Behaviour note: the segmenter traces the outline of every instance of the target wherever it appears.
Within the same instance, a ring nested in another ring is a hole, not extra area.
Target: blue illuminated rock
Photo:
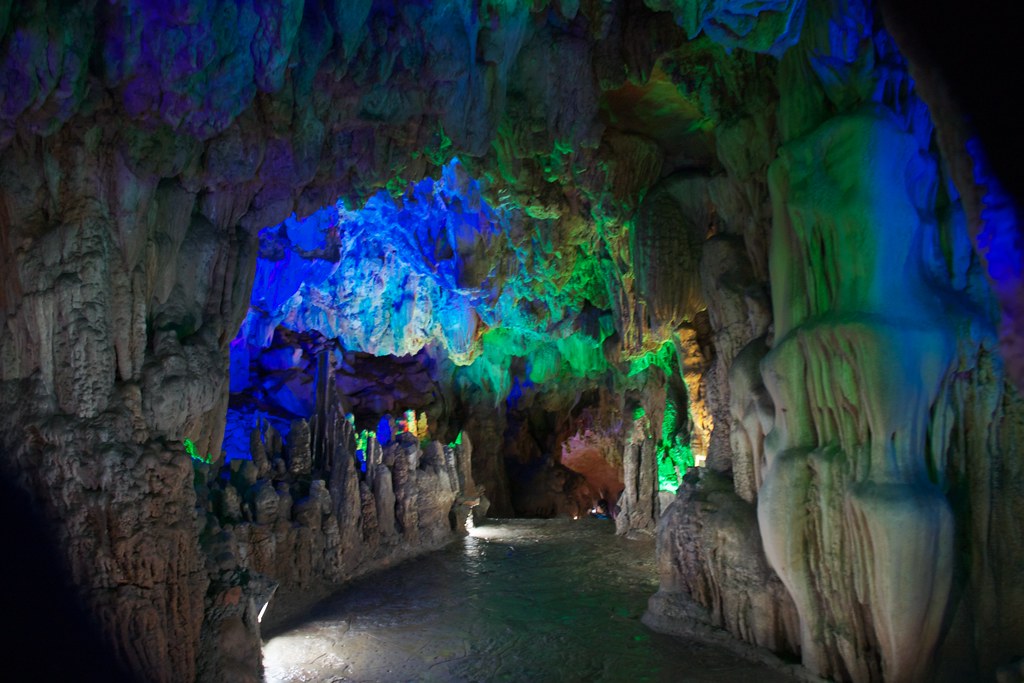
[[[777,57],[799,40],[808,0],[769,0],[765,2],[751,2],[747,0],[645,0],[646,4],[653,9],[672,12],[678,24],[684,28],[691,39],[703,32],[729,50],[738,48],[771,54]]]
[[[440,181],[424,180],[414,185],[399,204],[383,193],[377,195],[358,213],[332,206],[302,220],[293,218],[264,232],[262,256],[258,261],[250,311],[240,334],[251,347],[269,347],[274,330],[280,325],[297,332],[314,331],[341,344],[343,348],[378,355],[412,356],[432,341],[442,346],[456,363],[467,364],[478,350],[473,347],[478,317],[497,323],[484,302],[499,293],[486,287],[494,286],[491,262],[507,238],[502,218],[480,196],[479,184],[467,178],[456,162],[451,162]]]

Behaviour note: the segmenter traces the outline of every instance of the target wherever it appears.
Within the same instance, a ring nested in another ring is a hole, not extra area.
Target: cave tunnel
[[[0,453],[9,623],[3,652],[24,680],[299,681],[289,656],[322,661],[300,676],[362,680],[776,680],[903,681],[1024,680],[1024,239],[1018,122],[1003,101],[1024,6],[987,0],[968,12],[949,0],[924,8],[902,0],[654,0],[250,2],[231,0],[68,2],[0,2]],[[491,632],[490,641],[429,641],[443,620],[451,630]],[[372,645],[401,631],[410,638],[381,653]],[[318,608],[329,631],[303,631]],[[394,657],[415,645],[423,659]]]
[[[611,517],[625,488],[622,452],[636,431],[657,440],[658,489],[674,494],[686,468],[703,461],[703,449],[691,454],[690,403],[671,335],[647,333],[649,339],[616,364],[618,332],[602,269],[600,233],[580,231],[575,244],[563,243],[564,256],[535,246],[556,218],[531,219],[518,210],[491,207],[457,158],[443,166],[441,178],[413,182],[397,200],[382,190],[356,212],[337,204],[302,219],[294,217],[260,232],[255,278],[248,311],[237,336],[230,343],[229,401],[224,430],[187,439],[197,461],[219,461],[204,446],[221,442],[227,467],[257,468],[259,477],[290,465],[292,449],[310,450],[312,470],[322,469],[338,444],[326,435],[346,420],[356,440],[354,457],[365,475],[368,453],[379,447],[384,452],[405,433],[424,443],[454,444],[465,431],[474,441],[472,471],[477,490],[468,495],[482,500],[476,516],[580,517],[600,506]],[[695,271],[677,287],[683,291],[698,279]],[[697,303],[689,316],[707,315]],[[699,400],[694,413],[707,413]]]

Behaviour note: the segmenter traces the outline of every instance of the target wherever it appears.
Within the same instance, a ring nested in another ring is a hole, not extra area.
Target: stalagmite
[[[623,457],[625,487],[619,501],[620,509],[616,517],[616,530],[618,534],[630,535],[639,533],[653,534],[660,512],[656,491],[657,481],[657,464],[655,460],[654,443],[651,438],[643,438],[638,442],[630,442],[626,445]]]

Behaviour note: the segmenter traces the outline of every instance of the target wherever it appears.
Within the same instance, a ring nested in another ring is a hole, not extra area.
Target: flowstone
[[[925,277],[921,232],[927,229],[935,174],[931,160],[921,154],[916,141],[882,113],[864,111],[833,119],[809,137],[784,146],[769,176],[777,210],[771,246],[776,343],[763,362],[765,383],[776,407],[772,430],[765,437],[766,468],[758,498],[758,516],[768,558],[794,598],[800,617],[804,664],[816,672],[860,680],[919,680],[928,672],[941,630],[953,574],[953,515],[938,483],[928,440],[946,437],[929,426],[937,397],[954,360],[954,331]],[[817,172],[819,163],[834,170],[826,177]]]

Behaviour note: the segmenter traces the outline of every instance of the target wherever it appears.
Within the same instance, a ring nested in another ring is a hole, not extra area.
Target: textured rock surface
[[[748,643],[790,656],[800,653],[799,618],[789,593],[767,562],[756,520],[756,507],[738,497],[729,478],[710,470],[686,476],[675,499],[658,521],[659,592],[652,598],[644,622],[657,630],[705,640],[716,640],[715,630],[723,628]]]
[[[766,439],[767,471],[758,504],[767,553],[794,597],[802,618],[804,659],[813,669],[835,675],[844,670],[855,679],[915,680],[924,676],[939,636],[953,573],[953,512],[929,471],[927,435],[944,441],[946,435],[929,429],[930,412],[946,375],[951,372],[955,342],[945,314],[926,298],[919,257],[911,251],[929,207],[914,200],[932,195],[927,186],[914,197],[903,189],[934,175],[914,140],[886,118],[867,113],[836,118],[808,137],[786,146],[771,173],[779,208],[773,232],[773,272],[788,274],[773,280],[773,295],[787,306],[776,305],[776,343],[764,362],[766,384],[776,407],[774,424]],[[839,164],[849,148],[864,150],[856,168],[837,172],[829,188],[799,169],[810,163]],[[848,547],[859,560],[851,569],[849,556],[826,554],[835,546]],[[815,196],[814,205],[831,209],[805,213],[801,196]],[[795,515],[794,497],[803,497],[812,513]],[[854,610],[853,596],[869,607],[867,615]],[[850,197],[864,197],[848,214],[844,207]],[[865,213],[864,205],[886,206],[881,214]],[[801,253],[800,264],[779,262]],[[826,593],[816,587],[823,583],[837,587]],[[895,222],[905,227],[898,231],[885,227]],[[897,300],[891,293],[899,286],[904,292]]]
[[[729,320],[746,325],[764,305],[730,295],[728,287],[707,296],[718,351],[724,351],[728,383],[712,382],[729,393],[732,486],[742,499],[756,504],[761,538],[770,569],[760,581],[749,581],[748,562],[762,551],[741,553],[748,561],[723,562],[699,540],[721,528],[731,530],[720,538],[741,539],[749,528],[722,483],[706,474],[673,504],[659,531],[663,589],[651,602],[647,621],[661,629],[713,637],[706,624],[725,628],[751,642],[772,642],[772,647],[800,651],[805,667],[832,678],[856,680],[953,680],[995,670],[1013,657],[1004,639],[1005,611],[994,607],[985,618],[975,612],[992,592],[992,573],[954,558],[976,557],[975,502],[991,494],[964,484],[976,476],[956,463],[977,453],[981,478],[1021,460],[1019,450],[1008,458],[992,449],[1006,429],[1018,430],[1020,399],[990,359],[995,340],[990,294],[981,282],[981,262],[967,249],[968,230],[959,196],[933,157],[931,121],[911,90],[901,89],[908,76],[888,37],[873,27],[869,8],[851,5],[841,14],[823,3],[811,3],[800,46],[784,55],[779,70],[778,134],[783,143],[767,177],[773,208],[769,251],[757,230],[740,230],[752,266],[739,281],[757,285],[765,255],[770,256],[773,325],[767,336],[750,341],[766,327],[735,327]],[[763,164],[744,180],[747,191],[765,187]],[[998,538],[1017,538],[1017,529],[982,513],[999,527]],[[779,585],[794,602],[788,617],[780,617]],[[971,430],[978,410],[998,429]],[[839,36],[874,36],[870,44],[836,43]],[[966,386],[985,376],[987,400]],[[731,178],[744,178],[738,164],[728,165]],[[1016,542],[994,544],[1016,554]],[[715,396],[707,402],[717,427]],[[728,271],[722,259],[705,265]],[[842,60],[821,58],[839,49]],[[730,344],[730,329],[743,330]],[[718,193],[719,203],[736,192]]]
[[[764,437],[771,430],[774,420],[774,405],[764,383],[759,366],[768,350],[764,337],[759,337],[743,348],[734,360],[729,372],[730,406],[730,439],[733,478],[736,492],[743,500],[754,504],[757,493],[764,481],[766,462],[764,450]]]
[[[914,3],[891,0],[881,3],[886,25],[910,63],[910,70],[922,99],[927,103],[936,127],[936,141],[963,202],[968,228],[1001,308],[1000,333],[1000,352],[1018,389],[1024,390],[1024,285],[1024,255],[1020,207],[1024,202],[1024,177],[1016,171],[1021,151],[1020,139],[1010,133],[1016,125],[1002,108],[995,106],[978,94],[991,91],[1005,81],[996,56],[1012,51],[1016,43],[1011,31],[1005,29],[1024,19],[1024,13],[1019,5],[992,2],[972,13],[972,22],[956,21],[953,17],[962,17],[962,8],[951,2],[938,2],[925,11]],[[945,48],[954,35],[961,50],[951,51]]]
[[[553,143],[586,144],[591,158],[610,158],[596,122],[597,68],[610,88],[624,83],[620,58],[595,68],[654,30],[645,10],[627,23],[623,7],[595,7],[575,19],[580,34],[569,17],[502,5],[476,23],[464,6],[408,7],[397,13],[375,10],[371,3],[321,5],[294,2],[268,7],[197,1],[169,9],[149,3],[65,6],[41,2],[3,7],[0,70],[0,262],[5,276],[0,300],[6,331],[0,343],[5,466],[40,500],[85,603],[101,622],[122,662],[154,681],[195,677],[206,573],[197,535],[187,454],[177,445],[187,436],[200,454],[219,454],[227,395],[227,346],[248,303],[256,230],[282,221],[293,209],[304,215],[343,196],[361,197],[392,179],[417,178],[456,150],[479,154],[500,138],[489,167],[522,177],[523,204],[560,205],[563,200],[534,198],[531,178],[548,162],[574,169]],[[633,168],[620,162],[607,180],[629,187]],[[632,70],[649,69],[653,56],[632,49]],[[267,491],[260,514],[273,513]]]
[[[705,2],[690,0],[644,0],[648,6],[673,12],[676,20],[687,32],[690,39],[702,31],[729,48],[740,47],[748,50],[766,52],[778,56],[798,40],[806,4],[805,0],[788,0],[784,2],[741,2],[737,1]]]
[[[235,600],[253,600],[247,609],[255,614],[270,600],[265,621],[271,628],[332,591],[345,580],[442,546],[453,540],[454,520],[463,500],[479,497],[472,479],[459,479],[459,471],[468,469],[472,450],[468,442],[455,448],[449,463],[440,444],[433,442],[421,453],[419,442],[396,439],[386,449],[369,442],[365,451],[358,448],[352,424],[333,410],[326,437],[310,459],[326,464],[311,471],[293,468],[296,458],[309,457],[308,426],[294,425],[269,477],[258,479],[250,461],[232,460],[217,477],[207,475],[207,465],[198,465],[197,490],[205,523],[201,536],[219,570],[219,583],[229,586],[207,611],[207,631],[215,633],[229,627],[234,616],[217,609],[217,601],[230,599],[239,575],[246,577]],[[203,661],[202,678],[221,681],[230,665],[212,656]],[[265,423],[254,432],[264,438],[271,427]],[[264,586],[272,581],[274,598]],[[249,645],[259,652],[259,641]]]
[[[652,534],[661,511],[657,491],[657,466],[653,439],[639,435],[638,439],[627,441],[623,455],[623,463],[625,487],[618,503],[619,510],[616,517],[616,532],[621,535]]]
[[[150,680],[258,676],[249,570],[303,585],[349,575],[348,560],[389,557],[389,539],[412,533],[425,548],[444,517],[430,501],[445,492],[438,459],[367,444],[371,481],[344,466],[323,397],[327,376],[369,420],[395,408],[353,379],[369,354],[390,356],[370,372],[408,396],[448,441],[462,429],[475,440],[470,470],[500,514],[559,467],[563,443],[588,429],[613,464],[627,444],[622,416],[644,409],[655,473],[692,433],[693,451],[734,484],[736,499],[715,488],[716,508],[692,495],[670,536],[697,538],[696,521],[751,550],[746,505],[756,500],[766,556],[797,605],[805,664],[836,678],[919,678],[933,655],[950,676],[993,672],[1021,651],[1021,399],[1003,373],[1020,378],[1020,222],[922,62],[931,113],[917,100],[906,66],[867,2],[406,3],[148,3],[0,3],[0,442],[4,474],[30,493],[85,607],[100,624],[117,661]],[[279,409],[259,440],[244,437],[253,462],[229,466],[228,480],[195,490],[184,439],[218,468],[228,409],[230,342],[251,305],[248,331],[261,341],[239,366],[260,368],[261,400]],[[318,244],[295,238],[289,227],[323,209],[339,217],[384,186],[395,196],[428,175],[439,179],[376,204],[378,216],[393,218],[445,199],[457,220],[416,231],[374,231],[353,218],[347,241],[330,219]],[[265,262],[301,261],[301,277],[275,290],[290,300],[302,280],[358,282],[341,314],[301,327],[310,308],[251,299],[253,281],[276,279],[256,266],[258,249]],[[716,564],[705,542],[680,567],[673,590],[707,602],[717,593],[754,596],[750,563]],[[774,632],[732,601],[707,618],[755,642],[786,648],[788,617],[778,616]],[[307,438],[288,440],[292,418],[309,418]],[[478,492],[464,492],[457,517],[467,514]],[[764,313],[769,279],[774,330]],[[310,330],[345,345],[329,350]],[[269,225],[282,240],[257,242]],[[364,312],[370,296],[390,306]],[[565,487],[540,502],[567,501]],[[938,160],[931,119],[939,119]]]

